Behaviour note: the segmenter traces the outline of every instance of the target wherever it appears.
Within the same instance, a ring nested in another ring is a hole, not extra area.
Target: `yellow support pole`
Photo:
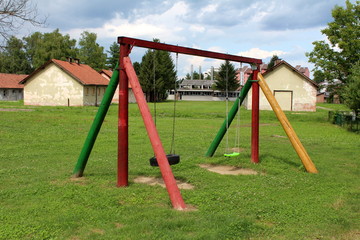
[[[281,124],[290,141],[296,152],[300,158],[305,169],[310,173],[318,173],[318,172],[314,164],[310,158],[307,152],[303,146],[291,125],[286,116],[280,107],[280,106],[275,98],[261,73],[258,73],[258,83],[263,92],[272,108]]]

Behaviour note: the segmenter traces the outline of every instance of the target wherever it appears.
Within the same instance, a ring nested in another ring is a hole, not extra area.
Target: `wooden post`
[[[175,179],[172,172],[169,164],[164,150],[154,122],[152,118],[151,114],[141,87],[134,69],[133,68],[131,61],[128,57],[124,57],[124,65],[126,73],[127,74],[141,114],[154,152],[164,181],[171,201],[174,209],[181,210],[185,209],[186,206],[183,200]]]
[[[259,68],[255,70],[253,70],[252,81],[253,79],[252,86],[252,125],[251,146],[251,160],[254,164],[259,162],[259,85],[257,81],[257,75],[259,71]]]
[[[130,45],[126,44],[120,44],[120,51],[119,68],[120,66],[119,75],[119,103],[118,108],[119,106],[118,115],[118,168],[117,187],[123,187],[128,186],[128,78],[124,68],[124,57],[128,57],[130,50]]]
[[[264,78],[261,73],[258,73],[258,77],[259,81],[258,82],[263,92],[272,108],[281,124],[291,143],[302,162],[307,171],[311,173],[318,173],[318,172],[314,164],[310,158],[291,125],[274,96],[273,95]]]

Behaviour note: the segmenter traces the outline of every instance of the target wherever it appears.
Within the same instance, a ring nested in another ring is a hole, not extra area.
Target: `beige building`
[[[84,64],[80,64],[78,60],[69,58],[68,61],[63,61],[52,59],[39,68],[21,82],[24,86],[24,105],[57,106],[75,106],[98,105],[100,104],[109,81],[96,71],[89,66]]]
[[[130,83],[128,85],[128,99],[129,103],[135,103],[136,101],[135,97],[132,90]],[[100,73],[102,76],[110,81],[111,77],[113,72],[110,70],[106,70],[104,69],[100,71]],[[119,102],[119,85],[118,85],[114,94],[112,101],[112,103],[114,103],[118,104]]]
[[[267,70],[263,75],[269,87],[272,91],[282,110],[287,111],[316,111],[317,84],[307,76],[300,72],[299,68],[295,68],[293,67],[285,61],[279,61],[275,66]],[[265,96],[260,89],[260,110],[272,110],[272,109]],[[252,101],[252,90],[251,88],[244,102],[245,108],[251,109]]]

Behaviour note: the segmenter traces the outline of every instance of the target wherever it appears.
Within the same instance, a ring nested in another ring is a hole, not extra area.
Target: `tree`
[[[100,70],[105,68],[106,59],[106,55],[104,52],[104,47],[100,46],[96,41],[97,37],[96,33],[91,33],[87,31],[84,31],[81,35],[81,37],[79,41],[79,55],[80,61],[90,66],[96,70]]]
[[[76,40],[71,38],[68,34],[64,35],[60,34],[59,29],[57,29],[50,33],[44,33],[36,32],[29,36],[24,38],[27,58],[33,68],[35,69],[39,67],[49,60],[52,59],[66,60],[67,57],[77,57]]]
[[[109,57],[107,57],[107,67],[111,69],[114,69],[119,59],[120,51],[120,47],[118,43],[114,42],[112,44],[107,52],[109,55]]]
[[[268,69],[273,68],[271,67],[275,66],[275,62],[278,60],[280,60],[280,59],[277,55],[273,55],[273,56],[268,64]]]
[[[141,84],[144,93],[145,93],[147,100],[151,102],[156,101],[161,101],[166,100],[167,96],[167,90],[174,89],[175,79],[176,81],[176,75],[175,66],[169,52],[163,51],[148,50],[142,58],[142,61],[140,65],[140,69],[139,80]],[[153,40],[156,42],[159,42],[158,38]]]
[[[348,84],[344,87],[344,91],[343,95],[344,99],[344,103],[351,109],[355,112],[356,116],[359,114],[360,110],[360,61],[359,61],[355,64],[351,70],[351,74],[349,75],[349,79]]]
[[[198,72],[194,71],[193,70],[193,74],[192,79],[195,80],[199,80],[200,78],[200,74]],[[187,73],[185,79],[190,80],[191,80],[191,73]],[[203,81],[204,77],[204,76],[201,72],[201,78]]]
[[[4,73],[25,74],[29,74],[32,70],[30,65],[26,58],[26,55],[24,47],[24,43],[19,39],[13,36],[8,39],[8,40],[3,52],[0,53],[0,72]]]
[[[346,0],[346,7],[335,6],[332,12],[333,22],[328,23],[328,27],[322,30],[322,34],[326,35],[328,41],[317,41],[313,42],[314,48],[312,52],[306,54],[310,62],[314,63],[315,67],[314,71],[322,74],[323,77],[330,82],[338,80],[342,83],[337,86],[342,89],[349,81],[349,77],[352,67],[360,58],[360,9],[360,0],[353,4],[348,0]]]
[[[11,37],[11,33],[13,33],[17,30],[22,27],[24,23],[29,23],[36,26],[42,26],[46,21],[46,19],[39,19],[36,5],[31,5],[29,0],[0,0],[0,35],[3,39],[7,40]]]
[[[134,62],[133,65],[133,67],[137,75],[139,75],[141,71],[141,64],[138,62]]]
[[[218,90],[225,91],[234,91],[238,89],[240,85],[239,84],[236,77],[236,71],[234,65],[232,64],[227,60],[226,59],[225,63],[221,64],[219,70],[216,74],[215,88]]]

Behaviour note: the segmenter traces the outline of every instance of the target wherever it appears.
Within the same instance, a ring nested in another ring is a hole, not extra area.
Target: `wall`
[[[22,100],[23,98],[23,89],[15,89],[9,88],[11,89],[5,88],[4,89],[0,89],[0,101],[15,101]]]
[[[106,86],[85,86],[84,89],[84,105],[87,106],[92,105],[99,106],[106,90]]]
[[[316,111],[316,88],[312,84],[302,77],[292,69],[285,65],[282,65],[272,71],[265,76],[266,81],[279,103],[283,110],[294,111]],[[266,98],[260,88],[260,110],[272,110],[272,109]],[[246,99],[244,102],[246,108],[251,110],[251,104],[252,90],[251,88]]]
[[[55,65],[56,64],[51,63],[44,69],[33,76],[25,83],[24,90],[24,105],[58,106],[83,106],[83,86],[78,82]]]

